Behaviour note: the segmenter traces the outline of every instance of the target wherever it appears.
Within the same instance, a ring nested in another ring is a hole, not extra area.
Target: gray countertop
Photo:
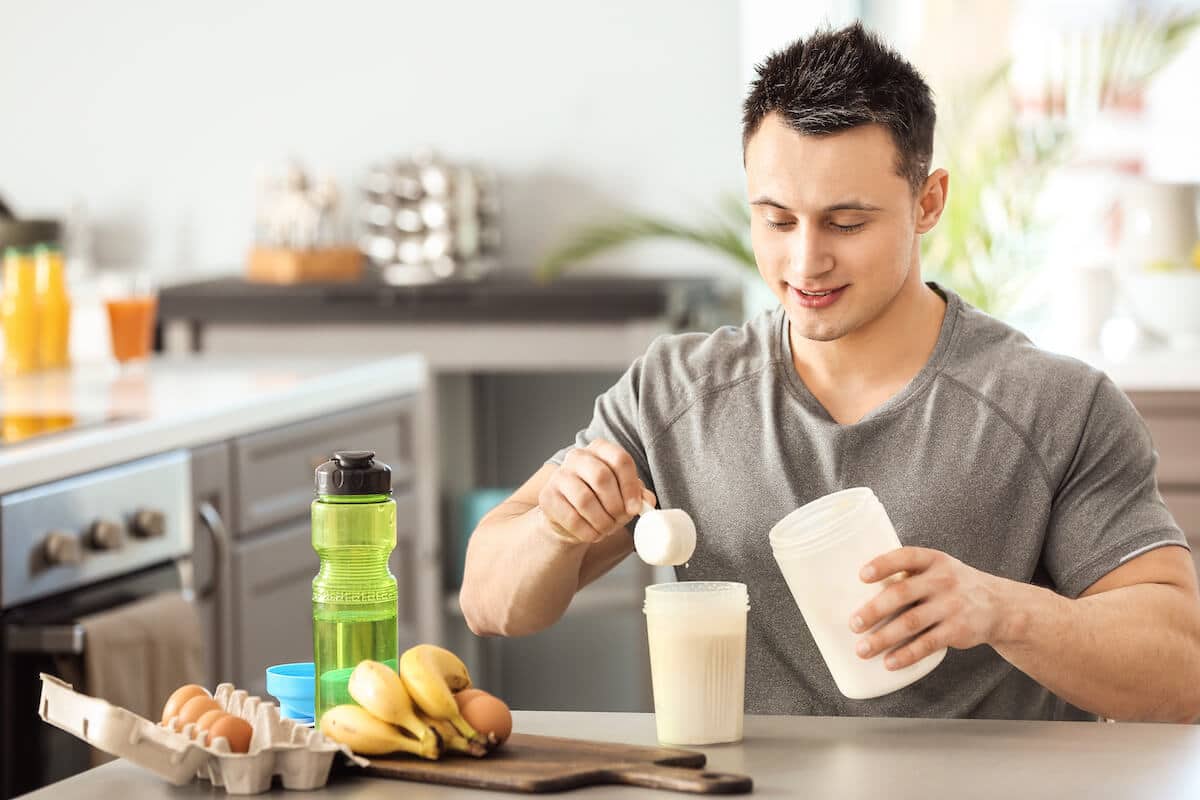
[[[748,716],[743,743],[704,748],[710,769],[751,775],[757,797],[917,800],[1011,798],[1179,798],[1200,796],[1200,727],[1183,725],[1075,723]],[[224,795],[203,781],[175,788],[130,764],[118,761],[24,796],[44,800],[66,798],[163,800]],[[523,732],[655,745],[653,716],[642,714],[545,712],[516,712],[516,728]],[[501,794],[342,775],[319,793],[321,797],[362,800],[487,797]],[[614,786],[575,790],[590,800],[641,796],[682,797],[673,793]],[[292,794],[276,786],[271,795]]]

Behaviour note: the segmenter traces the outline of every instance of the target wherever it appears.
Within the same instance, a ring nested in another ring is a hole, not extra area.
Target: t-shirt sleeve
[[[1100,578],[1136,556],[1162,546],[1179,545],[1188,546],[1183,533],[1164,504],[1156,484],[1157,457],[1148,429],[1128,398],[1111,380],[1104,376],[1097,387],[1076,451],[1054,497],[1043,557],[1046,568],[1060,594],[1075,598]]]
[[[561,449],[549,459],[548,463],[561,465],[572,448],[585,447],[596,439],[604,439],[617,445],[630,454],[637,468],[639,477],[647,488],[654,492],[642,428],[639,422],[639,398],[646,358],[640,356],[616,383],[596,399],[591,423],[577,434],[573,443]]]

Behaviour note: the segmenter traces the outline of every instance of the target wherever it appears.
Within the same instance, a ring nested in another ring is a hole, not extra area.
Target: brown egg
[[[196,723],[196,730],[193,737],[202,745],[208,745],[208,740],[207,733],[213,724],[218,720],[228,715],[226,712],[218,708],[204,712],[199,718]]]
[[[181,730],[186,724],[197,722],[204,713],[211,710],[220,710],[220,706],[216,700],[206,695],[196,695],[183,704],[178,713],[178,718],[176,730]]]
[[[178,714],[183,705],[192,698],[198,696],[209,696],[208,692],[204,687],[194,684],[188,684],[175,689],[164,705],[161,722],[165,723]]]
[[[513,723],[511,712],[506,704],[498,698],[480,690],[476,695],[466,698],[460,707],[461,713],[468,723],[478,731],[486,736],[494,736],[497,744],[503,743],[511,735]]]
[[[209,731],[209,746],[218,738],[225,738],[229,743],[232,752],[241,753],[248,753],[253,731],[253,729],[249,722],[242,718],[231,715],[226,715],[213,723]]]
[[[460,712],[468,701],[476,697],[487,693],[480,689],[476,688],[468,688],[460,691],[454,695],[457,704],[459,708]]]

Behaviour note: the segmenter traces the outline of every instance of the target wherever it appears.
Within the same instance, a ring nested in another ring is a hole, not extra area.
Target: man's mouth
[[[829,307],[839,299],[848,285],[839,287],[815,290],[802,289],[788,284],[788,292],[793,297],[797,304],[803,307],[817,309]]]

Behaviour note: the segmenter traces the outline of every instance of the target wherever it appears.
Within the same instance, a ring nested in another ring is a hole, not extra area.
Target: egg
[[[221,710],[218,702],[206,694],[192,697],[179,709],[176,730],[181,730],[187,724],[197,722],[204,713],[211,710]]]
[[[511,712],[506,704],[498,698],[481,690],[475,690],[477,693],[460,700],[460,710],[464,718],[475,729],[486,736],[494,736],[497,744],[503,743],[511,735],[513,723]]]
[[[209,746],[219,738],[225,738],[229,743],[231,751],[237,753],[248,753],[253,733],[253,729],[249,722],[242,718],[227,714],[213,723],[209,731]]]
[[[477,688],[468,688],[460,691],[454,695],[455,699],[460,711],[469,700],[481,695],[488,694],[482,690]]]
[[[196,729],[194,733],[194,738],[203,745],[208,744],[207,732],[216,721],[228,715],[226,712],[218,708],[204,712],[199,718],[196,723]]]
[[[178,714],[183,705],[189,700],[198,696],[210,696],[205,688],[196,684],[187,684],[176,689],[167,700],[164,706],[161,721],[165,723]]]

